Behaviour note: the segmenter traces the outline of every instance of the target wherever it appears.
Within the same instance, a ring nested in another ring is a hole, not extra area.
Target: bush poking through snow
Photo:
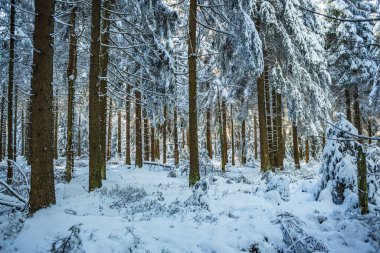
[[[177,178],[178,176],[177,170],[175,169],[171,169],[168,174],[168,177],[171,178]]]
[[[118,199],[117,201],[113,202],[110,206],[111,208],[115,208],[119,209],[125,207],[129,204],[135,202],[136,202],[147,196],[147,195],[146,191],[142,188],[138,188],[130,186],[124,188],[120,188],[118,185],[110,190],[106,189],[108,188],[103,188],[99,191],[105,196]]]
[[[342,204],[347,194],[345,191],[348,190],[355,193],[357,192],[357,163],[356,152],[357,142],[352,141],[352,137],[349,133],[354,134],[358,134],[357,130],[350,122],[346,120],[344,116],[340,114],[340,120],[335,125],[328,128],[327,133],[327,142],[324,148],[322,158],[322,165],[320,171],[322,179],[318,187],[317,198],[319,198],[321,191],[325,189],[331,181],[332,186],[331,191],[332,199],[335,204]]]
[[[283,238],[284,246],[279,252],[291,252],[302,253],[325,252],[329,252],[327,247],[324,243],[309,235],[305,232],[302,226],[304,226],[303,222],[292,214],[287,212],[277,214],[277,217],[274,221],[275,224],[279,224],[281,226],[281,230],[283,234]]]
[[[204,178],[199,181],[193,186],[193,194],[185,201],[185,205],[196,206],[198,206],[204,209],[208,209],[209,208],[209,204],[208,193],[209,185],[208,178]]]
[[[286,176],[282,175],[275,174],[272,172],[267,172],[263,175],[263,179],[264,179],[266,184],[266,188],[265,192],[273,191],[277,191],[279,194],[282,200],[287,201],[289,200],[290,193],[289,186],[289,180]]]
[[[86,252],[83,249],[82,241],[79,235],[80,233],[80,226],[83,224],[76,224],[78,225],[73,225],[69,230],[71,233],[66,237],[57,239],[52,245],[50,252],[57,253],[82,253]]]

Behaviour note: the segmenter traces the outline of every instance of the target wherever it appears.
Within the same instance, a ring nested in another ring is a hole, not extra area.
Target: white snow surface
[[[108,165],[107,180],[103,180],[103,187],[93,192],[88,193],[88,160],[78,160],[73,179],[70,183],[56,183],[56,204],[40,211],[26,218],[20,231],[0,242],[0,252],[45,252],[50,250],[54,241],[70,235],[69,229],[76,224],[80,229],[79,236],[81,243],[74,252],[189,252],[249,252],[253,244],[261,252],[277,252],[281,248],[286,252],[317,252],[311,249],[302,251],[289,250],[289,245],[284,244],[284,237],[281,228],[288,221],[279,219],[281,215],[296,217],[300,221],[299,225],[303,233],[326,246],[329,252],[379,252],[380,246],[368,236],[372,233],[379,235],[378,226],[373,226],[355,210],[348,211],[344,205],[339,206],[332,203],[330,194],[315,200],[314,195],[319,179],[318,168],[319,164],[303,165],[300,171],[289,170],[273,178],[268,187],[257,167],[230,167],[226,174],[211,175],[204,179],[201,188],[193,191],[189,188],[187,175],[179,173],[178,178],[168,177],[169,172],[159,167],[145,166],[141,169],[114,164]],[[0,219],[0,238],[5,238],[4,234],[11,223],[17,222],[17,215],[2,215]],[[380,212],[376,206],[370,206],[371,213]],[[64,171],[64,165],[56,167],[56,171]]]

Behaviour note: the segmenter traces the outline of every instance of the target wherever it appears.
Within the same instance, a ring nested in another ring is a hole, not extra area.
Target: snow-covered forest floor
[[[15,211],[3,206],[0,207],[0,252],[105,252],[277,252],[380,252],[380,207],[370,206],[370,214],[361,216],[357,208],[352,208],[350,200],[339,206],[332,203],[330,192],[322,193],[319,201],[315,201],[315,189],[319,181],[319,163],[303,164],[301,170],[295,171],[289,164],[283,173],[261,175],[258,165],[252,164],[248,167],[232,167],[223,175],[217,172],[210,172],[193,191],[188,186],[188,178],[183,167],[173,170],[159,166],[146,165],[141,169],[120,165],[115,162],[108,165],[107,180],[103,181],[103,188],[88,193],[88,160],[81,159],[75,162],[74,179],[68,184],[59,176],[64,174],[65,165],[62,159],[56,162],[56,204],[48,208],[39,211],[29,218],[25,212]]]

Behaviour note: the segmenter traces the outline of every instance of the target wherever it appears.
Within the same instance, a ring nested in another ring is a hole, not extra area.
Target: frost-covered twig
[[[23,177],[26,183],[26,184],[28,191],[30,190],[30,186],[28,180],[28,179],[24,172],[21,168],[15,161],[11,160],[13,163],[13,164],[19,171]]]

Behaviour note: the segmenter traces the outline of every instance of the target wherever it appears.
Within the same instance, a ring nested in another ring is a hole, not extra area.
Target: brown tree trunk
[[[58,159],[58,138],[59,120],[58,102],[58,86],[56,89],[56,94],[54,102],[55,106],[54,107],[54,159]]]
[[[141,111],[141,93],[138,87],[135,91],[135,138],[136,136],[135,145],[135,150],[136,148],[135,155],[135,166],[139,167],[140,169],[143,165],[142,152],[142,129],[141,124],[142,120]]]
[[[149,139],[149,121],[148,121],[146,109],[144,107],[143,112],[143,116],[144,134],[144,161],[149,161],[149,144],[150,146]]]
[[[8,81],[8,129],[7,127],[8,132],[7,141],[8,139],[7,152],[8,169],[7,172],[7,180],[8,184],[12,184],[13,174],[13,158],[14,154],[13,145],[13,109],[14,75],[14,71],[15,49],[14,51],[15,43],[15,0],[10,0],[11,7],[10,18],[10,45],[9,50]]]
[[[227,131],[227,108],[226,103],[224,98],[222,98],[222,119],[223,143],[223,149],[224,164],[226,165],[228,162],[228,148]]]
[[[174,130],[173,136],[174,134],[174,164],[177,166],[179,163],[179,152],[178,135],[178,122],[177,124],[178,118],[177,113],[178,115],[177,108],[177,104],[175,104],[174,109],[174,117],[173,121],[174,127],[173,132]]]
[[[346,117],[348,121],[352,122],[351,104],[350,92],[348,88],[345,88],[344,90],[345,94],[345,98],[346,112]]]
[[[212,159],[213,154],[212,153],[212,140],[211,123],[211,109],[209,108],[207,108],[206,115],[206,146],[208,153],[209,158]]]
[[[111,159],[112,145],[112,102],[113,102],[111,98],[109,101],[108,117],[107,142],[107,148],[106,157],[107,161]],[[104,171],[101,173],[105,175],[105,172]]]
[[[353,94],[354,102],[354,125],[356,129],[357,127],[358,133],[360,136],[362,133],[361,116],[360,105],[359,101],[358,86],[356,85],[354,89],[354,96]]]
[[[99,158],[101,174],[102,179],[105,180],[106,178],[106,172],[107,150],[106,142],[107,138],[107,81],[109,57],[109,53],[108,44],[109,46],[110,15],[111,15],[110,10],[111,10],[115,0],[105,0],[103,6],[104,7],[103,12],[102,25],[101,44],[100,51],[101,49],[100,60],[100,70],[101,78],[99,84],[99,102],[98,100],[99,112],[98,118],[99,124]]]
[[[297,126],[295,122],[292,122],[292,127],[293,143],[293,147],[294,159],[295,167],[298,169],[300,169],[300,157],[299,150],[298,139]]]
[[[218,90],[217,104],[218,102],[218,115],[219,127],[220,145],[220,151],[221,161],[222,171],[225,172],[225,170],[226,160],[224,156],[224,145],[225,147],[224,141],[223,132],[222,111],[220,97],[220,93]]]
[[[258,79],[257,82],[258,105],[259,128],[260,136],[260,152],[261,172],[265,172],[271,169],[271,167],[269,157],[269,149],[268,142],[266,117],[265,100],[265,80],[264,82],[265,76],[263,72]]]
[[[190,160],[189,185],[192,186],[200,179],[199,167],[198,146],[198,129],[197,106],[197,62],[196,64],[197,56],[196,34],[197,28],[197,0],[190,0],[189,15],[189,25],[188,48],[188,61],[189,83],[189,122],[190,144],[189,142]]]
[[[241,157],[241,161],[242,165],[245,165],[246,163],[246,122],[244,119],[242,122],[242,126],[240,127],[242,127],[241,131],[242,141],[241,139],[242,143],[241,144],[242,148],[241,153],[242,151]]]
[[[309,141],[310,140],[306,139],[305,148],[305,162],[308,163],[309,163]]]
[[[2,161],[4,159],[5,155],[6,137],[5,128],[4,120],[5,121],[4,113],[5,101],[5,82],[3,82],[2,92],[1,103],[1,107],[0,126],[0,135],[1,139],[0,144],[0,161]]]
[[[118,125],[117,138],[118,136],[117,141],[117,148],[118,158],[120,158],[122,154],[121,144],[122,142],[121,137],[122,139],[122,118],[121,111],[119,108],[118,113]]]
[[[102,186],[102,176],[105,176],[104,169],[102,171],[101,145],[100,141],[101,129],[101,124],[99,116],[101,112],[100,98],[100,94],[98,83],[101,72],[100,65],[100,55],[101,51],[100,38],[101,5],[101,0],[92,0],[91,40],[90,53],[89,89],[89,191],[91,191]]]
[[[265,79],[265,99],[266,117],[267,133],[268,141],[268,145],[269,155],[270,165],[272,169],[275,165],[274,160],[275,160],[274,155],[274,146],[273,131],[272,124],[271,103],[271,98],[270,100],[271,94],[270,90],[269,75],[269,69],[267,61],[265,61],[264,71]]]
[[[277,106],[275,120],[276,118],[277,138],[277,148],[278,146],[277,153],[277,164],[279,168],[283,168],[283,163],[284,159],[285,149],[283,134],[282,117],[282,95],[279,93],[276,94]]]
[[[370,116],[368,119],[368,136],[371,137],[373,135],[372,130],[372,119]],[[370,143],[371,145],[372,141],[370,138],[368,141],[369,145]]]
[[[14,162],[16,162],[17,154],[17,144],[16,146],[17,141],[17,137],[18,113],[17,115],[18,109],[18,87],[19,86],[15,85],[14,96],[14,118],[13,116],[14,120],[13,137],[13,158],[12,158]]]
[[[231,107],[231,148],[232,152],[231,159],[231,163],[234,167],[235,163],[235,153],[234,136],[234,132],[233,119],[233,115],[232,104]],[[242,155],[243,157],[243,152]]]
[[[362,149],[362,146],[360,146],[358,152],[357,166],[358,172],[358,192],[359,206],[361,210],[361,214],[366,214],[369,212],[368,207],[368,199],[367,178],[367,173],[366,156]]]
[[[52,85],[53,81],[53,48],[54,40],[52,36],[54,32],[54,1],[50,0],[35,0],[35,12],[39,14],[35,16],[34,37],[33,66],[31,87],[32,87],[31,122],[31,181],[30,197],[29,199],[30,211],[33,213],[38,210],[55,203],[54,173],[53,158],[53,89]]]
[[[125,161],[126,165],[131,165],[131,136],[130,138],[131,132],[131,97],[130,91],[131,93],[131,87],[128,83],[127,85],[127,89],[126,108],[126,159]]]
[[[164,109],[164,122],[162,126],[163,144],[163,161],[164,165],[166,163],[167,139],[167,106],[165,102]]]
[[[67,107],[68,105],[67,114],[67,136],[66,159],[66,181],[69,182],[71,181],[74,164],[73,139],[73,124],[74,116],[73,118],[74,110],[74,86],[77,74],[76,68],[77,48],[77,39],[75,31],[76,22],[76,12],[78,8],[74,7],[71,12],[70,19],[70,31],[69,38],[70,36],[69,43],[70,41],[69,50],[69,62],[67,70],[68,86],[68,102]]]
[[[150,160],[154,162],[155,160],[156,153],[155,146],[156,142],[155,135],[155,129],[151,123],[151,132],[150,145],[151,143],[150,150]]]
[[[24,156],[25,156],[25,119],[24,108],[22,108],[21,123],[21,155]],[[1,134],[1,129],[0,132]]]
[[[82,153],[81,144],[82,146],[81,141],[81,113],[79,113],[78,125],[78,129],[77,138],[78,138],[77,155],[79,157],[81,157],[81,151]]]
[[[277,108],[277,102],[276,91],[273,87],[272,89],[272,94],[271,98],[272,106],[272,118],[271,116],[272,122],[272,142],[273,148],[272,152],[273,160],[273,166],[274,168],[278,168],[280,167],[278,163],[279,157],[279,147],[280,145],[278,135],[277,117],[278,115]]]
[[[258,139],[257,130],[257,118],[255,113],[254,118],[254,156],[256,161],[258,158],[258,144],[257,137]]]

